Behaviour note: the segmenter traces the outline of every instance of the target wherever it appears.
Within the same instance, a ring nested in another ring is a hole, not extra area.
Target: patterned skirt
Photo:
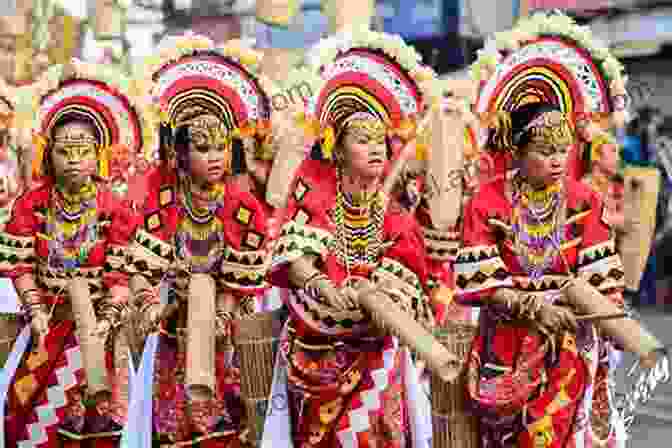
[[[240,396],[240,375],[238,359],[232,350],[218,349],[216,356],[216,382],[214,398],[206,404],[206,408],[201,417],[197,419],[190,419],[187,396],[187,391],[184,383],[186,367],[186,355],[182,346],[175,337],[163,333],[160,338],[154,366],[153,419],[154,439],[166,444],[191,441],[201,443],[200,447],[227,447],[238,446],[238,437],[245,420],[244,409]]]
[[[407,446],[409,428],[402,370],[402,353],[391,336],[353,343],[337,344],[329,349],[320,348],[316,349],[309,348],[291,335],[289,342],[281,347],[288,360],[288,387],[292,434],[295,448],[333,448],[399,448]],[[311,340],[311,347],[318,346],[319,341]]]
[[[80,348],[74,331],[75,325],[73,321],[65,320],[52,323],[45,341],[45,348],[35,352],[30,351],[31,347],[24,353],[9,387],[5,407],[5,440],[7,448],[22,447],[51,448],[87,446],[92,443],[100,447],[117,447],[121,435],[116,432],[100,432],[91,427],[86,428],[76,435],[62,430],[73,417],[87,416],[87,421],[96,422],[95,409],[85,407],[83,392],[86,384]],[[118,423],[122,424],[126,407],[119,399],[120,382],[127,381],[128,377],[124,375],[115,375],[116,370],[113,365],[113,353],[107,351],[106,367],[113,389],[113,412]]]

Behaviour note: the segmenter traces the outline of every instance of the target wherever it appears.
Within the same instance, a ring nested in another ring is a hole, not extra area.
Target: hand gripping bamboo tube
[[[79,341],[83,365],[87,381],[87,393],[92,396],[101,392],[111,392],[105,366],[105,338],[96,335],[97,320],[90,297],[89,287],[86,280],[78,277],[71,281],[68,288],[72,310],[74,316],[76,335]]]
[[[405,312],[384,293],[370,289],[365,289],[358,294],[358,303],[368,311],[377,325],[398,337],[403,345],[407,345],[412,350],[416,352],[427,364],[431,371],[445,382],[452,382],[459,376],[461,363],[458,358],[448,351],[436,338],[414,319]]]
[[[608,336],[614,338],[624,349],[641,357],[647,356],[654,350],[663,346],[655,337],[642,327],[640,323],[629,318],[613,319],[595,321],[595,325]],[[612,302],[584,279],[574,278],[565,288],[565,294],[572,305],[576,307],[581,314],[610,314],[622,312],[617,305]]]
[[[197,399],[206,399],[214,396],[215,386],[216,297],[215,282],[208,274],[192,274],[189,287],[189,300],[187,312],[187,338],[186,361],[186,388],[192,395],[201,393],[208,396],[196,396]]]

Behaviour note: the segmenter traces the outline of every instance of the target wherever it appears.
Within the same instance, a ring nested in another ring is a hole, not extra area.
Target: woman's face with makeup
[[[521,159],[523,170],[529,183],[535,186],[548,186],[558,182],[564,179],[566,175],[568,158],[571,147],[569,144],[565,145],[560,144],[556,145],[544,143],[533,143],[528,144]]]
[[[97,158],[98,144],[93,127],[86,122],[74,121],[59,126],[55,128],[52,135],[53,141],[51,151],[51,160],[53,172],[57,182],[69,187],[83,186],[97,171]]]
[[[381,121],[370,119],[368,120],[357,120],[350,124],[344,132],[343,142],[344,160],[346,169],[350,170],[351,174],[368,179],[379,178],[383,173],[388,159],[387,154],[387,150],[385,126]]]
[[[189,127],[189,164],[190,174],[197,183],[203,183],[214,184],[220,182],[227,173],[226,164],[231,155],[231,139],[221,121],[213,116],[206,115],[195,120]]]

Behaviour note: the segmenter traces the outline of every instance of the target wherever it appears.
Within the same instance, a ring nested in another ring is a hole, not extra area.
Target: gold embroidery
[[[538,420],[528,427],[528,431],[533,439],[534,448],[549,448],[554,438],[554,432],[551,417],[548,415],[539,420]]]
[[[156,213],[147,218],[147,228],[149,232],[152,232],[156,230],[161,226],[161,222],[160,217],[158,213]]]
[[[161,207],[165,207],[173,202],[173,192],[171,188],[163,189],[160,193],[159,202]]]
[[[343,399],[340,397],[335,400],[324,404],[320,408],[320,420],[322,424],[327,425],[331,423],[340,413],[343,407]]]
[[[252,217],[252,211],[242,206],[240,206],[236,214],[236,218],[240,224],[245,225],[249,225],[250,221]]]

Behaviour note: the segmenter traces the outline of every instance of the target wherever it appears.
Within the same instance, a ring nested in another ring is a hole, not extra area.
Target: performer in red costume
[[[11,218],[0,238],[0,267],[13,281],[33,333],[32,342],[27,328],[18,340],[3,375],[12,380],[2,405],[4,428],[0,433],[7,446],[61,447],[64,442],[77,446],[81,438],[96,438],[96,446],[117,446],[120,430],[125,423],[128,394],[128,344],[120,328],[128,299],[128,278],[119,271],[133,227],[128,212],[103,185],[109,166],[109,148],[118,143],[138,150],[142,143],[139,119],[127,97],[109,83],[96,79],[96,68],[74,61],[62,79],[45,78],[35,86],[40,108],[36,111],[36,131],[43,146],[38,145],[35,152],[39,161],[36,174],[44,177],[45,183],[19,197],[13,207]],[[84,285],[84,293],[75,295],[69,293],[75,282]]]
[[[289,289],[290,318],[280,350],[279,368],[286,372],[291,432],[290,440],[282,436],[283,428],[267,419],[264,438],[272,441],[273,446],[318,447],[407,447],[412,443],[409,434],[409,405],[406,387],[408,359],[396,339],[375,328],[372,319],[355,303],[356,289],[371,286],[388,295],[415,319],[431,329],[434,319],[425,287],[427,271],[422,234],[413,216],[382,193],[385,167],[391,154],[390,139],[399,136],[404,142],[411,138],[417,118],[425,106],[417,82],[432,74],[417,63],[417,55],[396,36],[363,31],[345,40],[332,54],[324,53],[321,63],[322,86],[309,102],[304,124],[312,145],[311,159],[303,162],[296,172],[286,210],[286,219],[275,247],[271,275],[273,284]]]
[[[508,153],[519,168],[513,175],[482,186],[464,212],[463,245],[455,266],[459,301],[482,308],[480,328],[468,362],[468,395],[480,416],[483,447],[587,447],[602,443],[624,446],[623,423],[608,396],[604,348],[607,337],[637,353],[648,366],[660,360],[661,345],[630,319],[592,323],[577,320],[576,314],[594,306],[616,310],[622,307],[623,269],[606,215],[607,211],[598,194],[568,174],[573,145],[577,142],[576,113],[591,94],[598,110],[617,111],[618,96],[610,97],[608,91],[594,88],[605,84],[598,67],[607,72],[614,86],[621,82],[620,67],[604,48],[596,47],[572,21],[563,15],[537,15],[523,21],[511,34],[515,46],[502,36],[497,39],[509,46],[498,55],[500,68],[482,88],[480,100],[489,113],[497,116],[492,125],[487,149]],[[601,54],[601,65],[587,66],[592,82],[585,84],[563,67],[573,60],[587,64],[587,56]]]
[[[160,321],[157,352],[145,355],[154,358],[153,383],[142,384],[140,394],[153,401],[153,415],[140,416],[131,433],[151,432],[154,440],[163,443],[191,443],[215,447],[236,444],[245,416],[240,397],[240,372],[231,341],[232,322],[256,311],[267,287],[265,282],[268,208],[257,196],[256,186],[247,175],[246,160],[251,160],[265,148],[271,104],[254,73],[255,57],[250,51],[230,44],[219,49],[206,39],[194,36],[182,38],[177,50],[146,70],[151,79],[147,85],[160,112],[161,164],[147,172],[145,200],[140,206],[142,221],[131,246],[131,272],[145,276],[144,286],[137,291],[136,300],[144,324],[143,337],[154,331],[154,325]],[[186,353],[188,338],[207,336],[208,324],[187,327],[188,309],[198,310],[207,300],[216,300],[216,315],[208,316],[216,321],[216,348],[210,353]],[[197,356],[207,357],[216,355],[215,364],[203,374],[211,381],[210,390],[203,394],[190,393],[188,382]],[[193,274],[208,275],[214,280],[216,297],[190,296],[188,289]],[[151,419],[150,423],[142,423],[144,418]]]

